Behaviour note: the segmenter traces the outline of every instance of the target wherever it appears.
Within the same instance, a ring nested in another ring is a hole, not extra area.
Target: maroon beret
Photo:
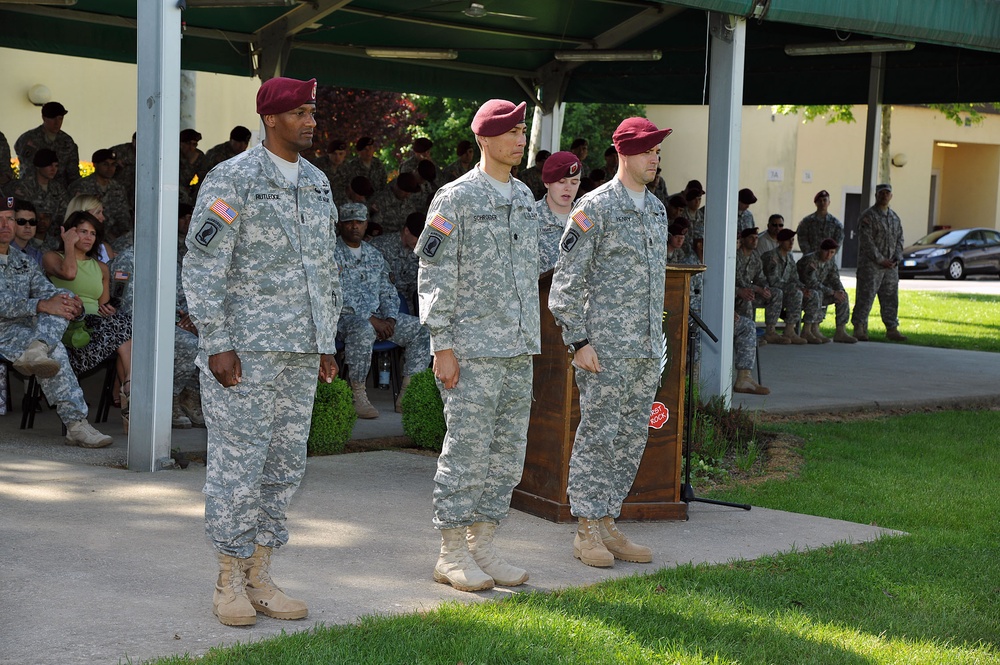
[[[0,211],[13,210],[15,205],[15,201],[14,197],[2,197],[0,200]]]
[[[780,242],[792,239],[796,235],[796,231],[789,229],[783,229],[777,233],[777,240]]]
[[[672,133],[672,129],[659,130],[654,124],[645,118],[639,117],[632,117],[625,120],[618,126],[613,135],[613,141],[617,152],[623,155],[635,155],[643,153],[658,145],[668,136]]]
[[[749,236],[754,235],[755,236],[759,234],[759,229],[756,227],[747,228],[742,230],[739,234],[740,238],[745,238]]]
[[[757,198],[749,188],[745,188],[738,191],[738,198],[739,202],[744,204],[749,205],[753,204],[757,202]]]
[[[821,190],[816,194],[814,198],[814,202],[817,202],[819,199],[824,197],[829,198],[830,196],[827,190]]]
[[[258,91],[256,99],[256,107],[258,115],[270,115],[283,113],[297,108],[303,104],[310,103],[315,104],[317,84],[315,79],[303,81],[282,77],[275,77],[264,82]]]
[[[579,159],[574,153],[567,151],[561,151],[553,154],[545,160],[542,170],[542,183],[553,183],[558,181],[563,178],[579,176],[581,172],[581,164]]]
[[[682,235],[686,234],[689,229],[688,225],[679,223],[675,221],[668,226],[668,233],[675,236],[678,235]]]
[[[832,238],[828,238],[823,240],[820,246],[821,250],[827,250],[838,249],[839,247],[838,243]]]
[[[512,102],[499,99],[491,99],[482,105],[476,113],[471,124],[471,128],[474,134],[487,137],[498,136],[507,132],[525,120],[526,106],[525,102],[515,106]]]

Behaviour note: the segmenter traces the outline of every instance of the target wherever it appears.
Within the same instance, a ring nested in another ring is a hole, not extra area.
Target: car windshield
[[[966,235],[969,231],[964,230],[941,230],[931,233],[916,241],[913,245],[935,245],[952,246],[958,244]]]

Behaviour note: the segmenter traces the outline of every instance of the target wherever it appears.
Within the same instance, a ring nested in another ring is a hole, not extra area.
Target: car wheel
[[[961,260],[956,258],[951,261],[948,266],[946,272],[946,278],[953,280],[960,280],[966,277],[964,265]]]

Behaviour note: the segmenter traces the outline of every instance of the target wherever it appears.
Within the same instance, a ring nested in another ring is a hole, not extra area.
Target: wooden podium
[[[513,492],[512,507],[555,522],[575,522],[570,512],[567,491],[569,464],[575,432],[580,419],[579,400],[569,353],[547,304],[552,274],[548,271],[539,280],[541,308],[541,354],[534,358],[533,400],[528,432],[526,456],[522,480]],[[647,445],[634,483],[623,506],[621,520],[687,520],[687,505],[681,501],[681,467],[688,329],[688,308],[691,276],[705,269],[701,266],[668,266],[665,279],[664,324],[668,353],[664,376],[656,395]]]

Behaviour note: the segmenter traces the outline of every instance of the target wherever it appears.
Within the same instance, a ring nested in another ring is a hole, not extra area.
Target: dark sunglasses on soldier
[[[16,218],[16,222],[18,226],[22,226],[29,225],[33,227],[37,226],[37,220],[35,219],[20,218]]]

